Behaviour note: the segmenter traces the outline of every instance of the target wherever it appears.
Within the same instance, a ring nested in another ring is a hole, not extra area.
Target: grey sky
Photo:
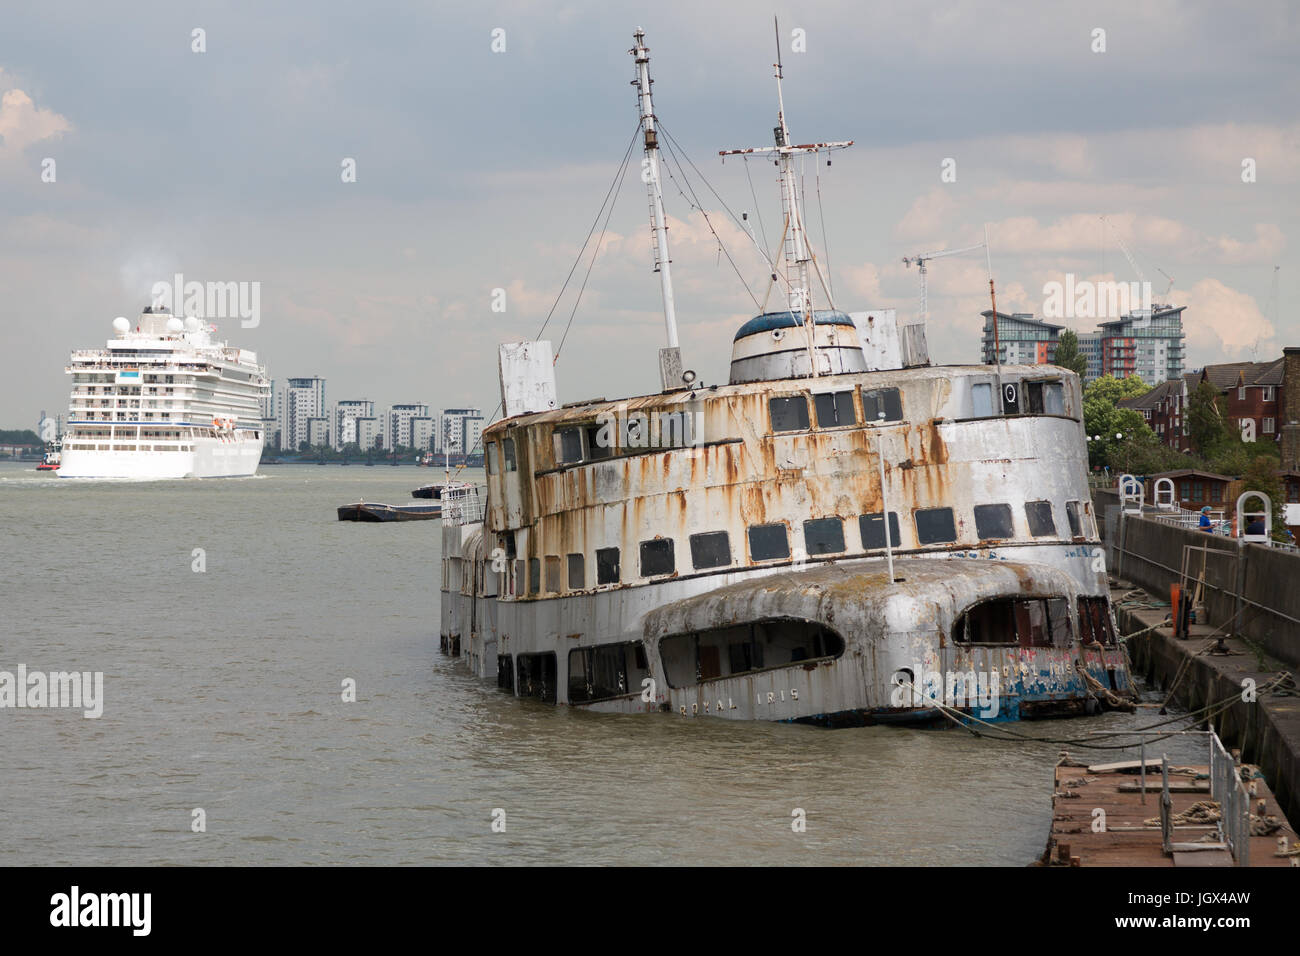
[[[1295,245],[1300,193],[1300,16],[1294,3],[785,4],[759,10],[751,4],[66,3],[6,9],[0,41],[1,346],[9,362],[0,386],[0,427],[31,426],[39,409],[67,410],[66,353],[103,342],[113,316],[136,314],[159,278],[261,282],[261,327],[217,322],[233,343],[257,350],[273,377],[323,374],[330,399],[496,406],[496,343],[534,334],[566,275],[635,126],[630,34],[646,29],[661,120],[735,211],[755,209],[742,163],[719,164],[719,148],[769,144],[775,119],[771,13],[780,15],[785,46],[787,115],[796,140],[855,139],[820,174],[837,306],[916,311],[917,278],[900,257],[978,241],[989,222],[1000,307],[1042,313],[1043,283],[1060,277],[1136,279],[1113,239],[1104,241],[1098,216],[1107,214],[1159,294],[1174,275],[1173,300],[1186,306],[1189,364],[1275,355],[1300,339]],[[658,284],[651,270],[644,187],[629,175],[557,371],[562,399],[652,391],[662,333]],[[709,383],[725,379],[732,332],[755,308],[701,220],[667,184],[683,357]],[[931,345],[939,362],[975,361],[988,284],[982,255],[935,261],[931,273]],[[765,269],[711,196],[704,205],[760,298]],[[777,194],[770,166],[749,166],[769,237],[779,233]],[[547,334],[558,341],[571,301],[567,297]],[[340,181],[342,158],[357,159],[357,183]],[[791,30],[805,30],[808,53],[790,53]],[[939,182],[944,157],[957,160],[957,182]],[[507,313],[489,311],[495,287],[507,289]],[[193,28],[206,30],[207,53],[190,52]],[[57,182],[41,182],[43,158],[57,160]],[[491,53],[491,30],[506,30],[506,53]],[[1106,53],[1091,52],[1093,28],[1106,29]],[[1257,182],[1242,183],[1241,161],[1256,160]],[[1270,301],[1273,266],[1279,265],[1280,306]]]

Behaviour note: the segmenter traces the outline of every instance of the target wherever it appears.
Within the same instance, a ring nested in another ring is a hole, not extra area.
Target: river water
[[[412,487],[441,478],[440,470],[385,466],[265,466],[257,478],[166,482],[89,482],[44,477],[29,464],[0,463],[0,671],[103,671],[103,714],[94,720],[73,709],[0,709],[1,864],[836,864],[1027,865],[1043,850],[1051,819],[1052,770],[1060,744],[991,742],[956,730],[824,729],[665,715],[601,716],[508,697],[438,652],[439,523],[358,524],[337,522],[335,508],[354,500],[409,502]],[[1147,713],[1014,725],[1021,732],[1053,738],[1156,721]],[[1173,756],[1192,760],[1200,749],[1179,740],[1160,745]],[[348,679],[355,681],[356,702],[342,700]],[[792,828],[799,809],[807,828]]]

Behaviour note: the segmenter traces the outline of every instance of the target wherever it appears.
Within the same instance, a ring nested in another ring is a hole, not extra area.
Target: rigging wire
[[[671,167],[666,166],[670,179],[689,206],[700,211],[710,231],[718,243],[719,249],[726,257],[757,309],[761,311],[761,307],[722,239],[718,234],[687,176],[677,153],[680,147],[675,150],[671,138],[661,123],[659,127],[665,134],[664,144],[666,153],[678,167],[681,177],[690,193],[688,197],[672,174]]]
[[[769,241],[767,237],[759,203],[757,199],[755,188],[753,184],[748,162],[749,158],[747,155],[742,155],[742,159],[754,204],[755,212],[759,222],[760,232],[763,238],[763,244],[765,249],[769,247]]]
[[[640,119],[638,119],[637,125],[630,140],[622,161],[608,189],[603,202],[594,219],[583,245],[579,251],[560,291],[545,320],[533,340],[539,339],[549,322],[578,266],[605,209],[616,187],[620,187],[629,158],[642,127]]]
[[[818,203],[819,220],[823,239],[823,246],[826,262],[826,280],[831,298],[834,298],[833,281],[833,275],[829,255],[829,246],[826,233],[824,212],[820,187],[820,167],[815,154],[814,158],[816,191]]]
[[[556,350],[553,364],[557,363],[568,335],[595,262],[601,247],[616,205],[618,197],[621,193],[621,186],[626,177],[626,170],[631,153],[631,143],[616,178],[618,187],[615,191],[603,224],[600,235],[593,249],[591,258],[576,297],[567,323]]]

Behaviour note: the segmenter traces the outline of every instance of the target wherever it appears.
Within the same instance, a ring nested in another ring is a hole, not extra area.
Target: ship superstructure
[[[270,384],[254,353],[214,339],[215,327],[194,317],[182,318],[147,307],[134,324],[122,317],[113,321],[114,336],[104,348],[74,351],[65,370],[72,380],[68,428],[63,440],[59,477],[116,478],[244,477],[256,473],[264,442],[260,403]]]
[[[932,366],[922,325],[898,327],[892,311],[846,313],[834,307],[806,237],[790,157],[850,144],[791,145],[782,105],[773,148],[782,171],[784,269],[771,269],[784,306],[745,322],[734,336],[729,384],[700,388],[679,372],[669,284],[663,290],[670,346],[660,353],[661,393],[557,407],[550,343],[540,340],[501,347],[502,419],[484,431],[486,490],[443,506],[442,635],[444,650],[463,656],[473,672],[521,696],[601,710],[844,724],[933,718],[935,701],[992,719],[1093,712],[1129,692],[1129,671],[1116,635],[1087,480],[1080,383],[1074,373],[1048,366]],[[634,48],[644,117],[649,111],[648,51],[638,30]],[[651,161],[652,231],[662,227]],[[814,278],[830,307],[814,309]],[[648,156],[657,139],[643,123]]]

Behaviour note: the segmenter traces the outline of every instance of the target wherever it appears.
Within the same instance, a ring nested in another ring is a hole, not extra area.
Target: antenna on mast
[[[775,146],[737,149],[720,151],[720,156],[770,153],[776,155],[780,174],[780,183],[785,224],[782,241],[789,311],[799,317],[807,340],[811,377],[820,375],[816,350],[810,267],[820,272],[809,245],[804,224],[793,156],[852,146],[852,141],[829,142],[792,145],[784,111],[782,84],[783,76],[779,24],[774,16],[774,27],[777,44],[777,61],[774,65],[778,96],[778,123],[774,130]]]
[[[634,55],[637,73],[631,84],[638,87],[638,98],[644,141],[643,179],[647,182],[655,271],[659,273],[668,346],[660,349],[661,384],[664,390],[683,387],[683,370],[679,344],[670,267],[671,262],[659,171],[659,153],[657,131],[652,103],[648,48],[644,44],[644,32],[639,26],[634,33],[635,46],[628,52]]]

